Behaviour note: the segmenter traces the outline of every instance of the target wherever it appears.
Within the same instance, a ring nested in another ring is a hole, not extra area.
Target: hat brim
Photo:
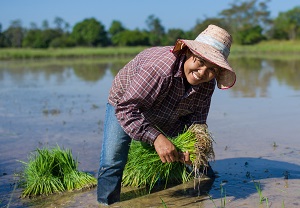
[[[217,50],[213,47],[207,44],[192,40],[188,40],[178,39],[173,49],[173,53],[182,49],[186,46],[196,55],[197,55],[222,68],[221,72],[219,74],[216,78],[217,82],[217,85],[219,89],[226,89],[230,88],[235,84],[236,80],[236,75],[234,71],[230,65],[229,64],[227,60],[221,52]]]

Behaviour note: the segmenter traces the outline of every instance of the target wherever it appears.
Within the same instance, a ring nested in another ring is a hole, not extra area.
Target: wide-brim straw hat
[[[232,41],[231,35],[225,30],[215,25],[210,25],[202,32],[201,32],[195,40],[178,39],[173,49],[173,53],[182,49],[186,46],[197,56],[199,56],[216,65],[222,69],[216,78],[218,88],[223,89],[227,89],[231,87],[235,84],[236,79],[236,75],[234,71],[228,62],[228,58]]]

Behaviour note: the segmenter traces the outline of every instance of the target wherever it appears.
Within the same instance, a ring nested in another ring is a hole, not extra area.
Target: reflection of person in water
[[[232,41],[232,37],[223,29],[214,25],[210,25],[194,40],[178,40],[174,46],[158,47],[149,48],[140,53],[123,68],[119,71],[114,80],[111,88],[106,111],[103,140],[98,179],[98,202],[104,204],[111,204],[120,200],[121,183],[123,170],[127,159],[131,138],[154,145],[156,151],[163,163],[179,161],[189,163],[190,161],[188,153],[178,153],[175,147],[167,137],[173,137],[183,132],[185,128],[195,124],[205,124],[207,119],[213,92],[216,84],[221,89],[228,89],[234,85],[236,78],[235,73],[228,63],[227,59],[229,55]]]

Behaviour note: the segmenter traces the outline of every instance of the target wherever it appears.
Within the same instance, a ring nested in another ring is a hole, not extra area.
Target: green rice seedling
[[[174,182],[178,183],[187,182],[193,178],[192,172],[187,171],[185,164],[179,162],[167,163],[162,163],[154,147],[142,142],[133,140],[131,143],[128,158],[128,160],[123,173],[122,186],[132,186],[136,187],[149,186],[149,191],[150,193],[154,185],[161,181],[161,182],[165,183],[165,189],[169,182]],[[203,136],[209,133],[206,125],[201,125],[197,124],[192,126],[183,133],[172,139],[170,139],[178,151],[184,152],[188,151],[195,170],[202,166],[207,167],[208,159],[214,156],[212,148],[212,140],[211,136]],[[209,140],[210,141],[204,141],[202,140]],[[208,147],[211,150],[207,150]]]
[[[24,171],[22,175],[22,179],[24,180],[24,189],[22,193],[22,197],[28,197],[42,195],[47,195],[60,192],[91,187],[96,185],[96,179],[88,173],[80,172],[77,170],[78,166],[78,162],[73,159],[72,154],[70,150],[62,150],[58,146],[50,150],[45,148],[43,149],[37,149],[29,158],[29,163],[22,162],[25,166]]]
[[[166,208],[167,208],[167,205],[166,204],[161,197],[160,198],[162,202],[163,207]]]
[[[207,194],[209,198],[212,202],[214,206],[214,208],[218,208],[214,200],[210,194]]]
[[[262,204],[264,200],[266,203],[267,207],[269,207],[268,198],[263,196],[261,187],[260,182],[255,182],[254,180],[254,184],[258,193],[259,197],[259,203]]]
[[[86,188],[89,188],[96,185],[96,181],[95,178],[88,174],[88,173],[76,171],[72,171],[71,173],[65,174],[63,179],[64,185],[67,191],[78,190]]]
[[[222,184],[220,184],[220,192],[221,196],[220,203],[221,203],[220,208],[225,208],[226,206],[226,190],[224,189]],[[212,202],[213,203],[215,208],[220,207],[218,206],[217,206],[214,200],[211,195],[207,193],[207,194],[209,198]]]
[[[220,187],[221,193],[221,207],[224,208],[225,208],[226,204],[226,191],[223,187],[221,183]]]
[[[254,184],[259,196],[259,200],[260,204],[263,202],[264,198],[262,194],[262,190],[260,184],[260,182],[255,182],[254,180]]]

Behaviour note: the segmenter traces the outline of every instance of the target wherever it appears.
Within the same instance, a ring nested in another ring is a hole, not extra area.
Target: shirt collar
[[[174,63],[178,65],[174,67],[175,72],[174,77],[179,77],[183,78],[184,76],[183,71],[184,63],[186,59],[186,58],[185,54],[182,54],[179,58],[178,64],[176,63]]]

